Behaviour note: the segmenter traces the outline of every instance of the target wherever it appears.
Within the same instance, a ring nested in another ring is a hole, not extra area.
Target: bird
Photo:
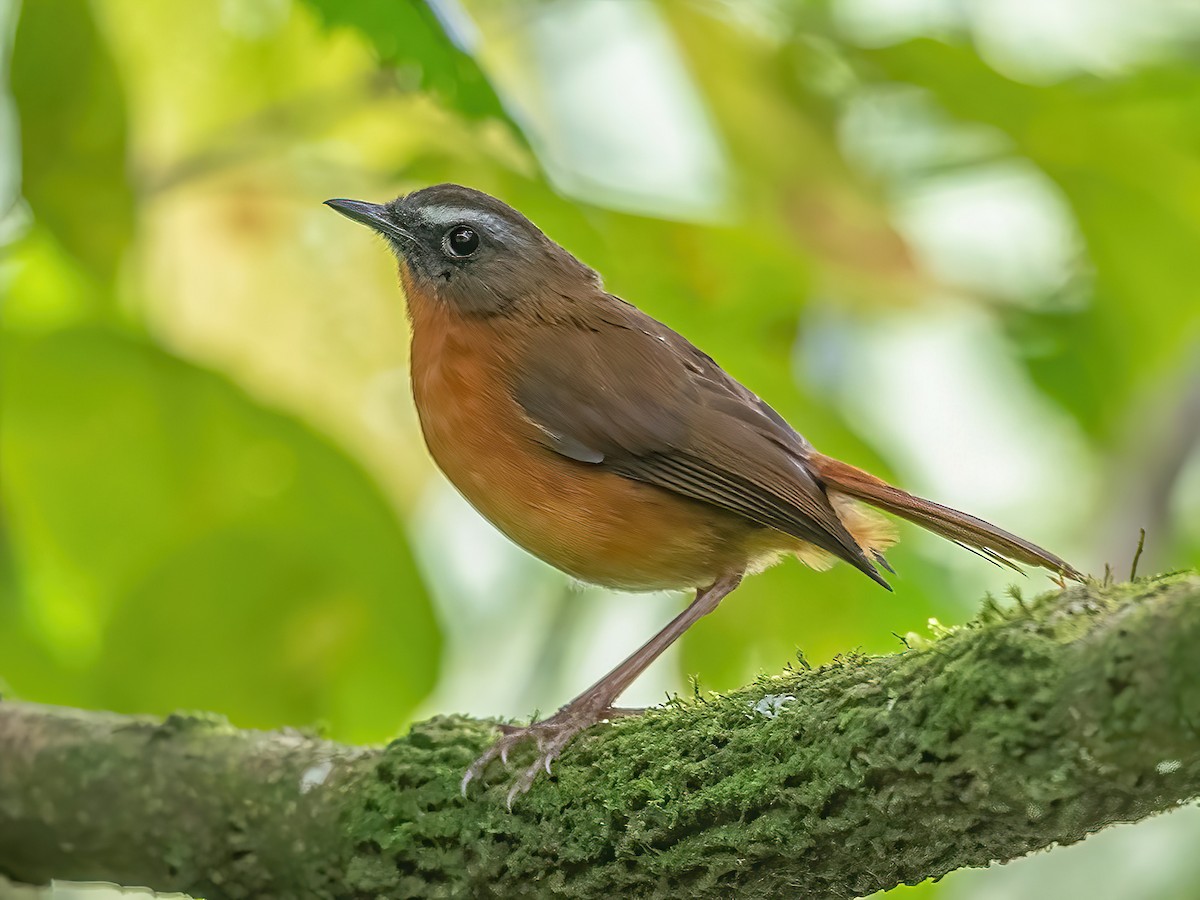
[[[880,511],[908,520],[1000,564],[1037,566],[1078,582],[1085,576],[1059,557],[984,520],[908,493],[846,462],[824,455],[766,403],[680,334],[605,289],[600,276],[511,206],[480,190],[449,183],[424,187],[382,204],[333,198],[326,205],[382,235],[396,257],[410,325],[412,390],[424,440],[435,463],[472,506],[519,546],[581,582],[627,591],[695,590],[687,608],[602,678],[548,717],[525,726],[501,725],[501,736],[464,772],[462,790],[520,745],[532,743],[536,758],[512,780],[507,803],[528,790],[580,731],[627,713],[614,705],[623,691],[692,624],[711,611],[747,577],[790,555],[819,570],[842,560],[890,591],[882,571],[893,573],[883,553],[895,540],[894,526]]]

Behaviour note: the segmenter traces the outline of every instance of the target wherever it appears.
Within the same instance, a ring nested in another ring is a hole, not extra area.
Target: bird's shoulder
[[[560,303],[541,305],[542,322],[527,331],[533,336],[525,351],[517,395],[523,404],[557,419],[573,408],[577,416],[607,418],[611,426],[624,419],[672,445],[680,440],[681,418],[691,418],[698,425],[728,419],[731,427],[748,429],[797,454],[806,454],[812,446],[773,408],[731,375],[708,354],[675,330],[616,295],[598,291],[586,300],[564,297]]]

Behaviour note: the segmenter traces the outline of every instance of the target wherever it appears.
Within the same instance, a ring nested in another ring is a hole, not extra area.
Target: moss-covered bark
[[[505,809],[503,771],[465,800],[457,788],[463,769],[491,737],[488,723],[450,716],[424,722],[382,751],[363,751],[293,734],[241,732],[219,722],[178,716],[161,723],[14,703],[0,704],[0,872],[21,880],[97,878],[220,897],[588,896],[765,897],[844,898],[1077,840],[1109,824],[1136,820],[1200,795],[1200,576],[1183,574],[1114,587],[1081,586],[1002,613],[993,608],[973,624],[890,657],[846,659],[818,670],[789,672],[720,698],[656,711],[585,734],[510,813]]]

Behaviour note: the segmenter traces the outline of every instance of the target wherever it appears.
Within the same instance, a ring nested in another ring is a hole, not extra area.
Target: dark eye
[[[461,258],[469,257],[477,251],[480,245],[480,238],[475,230],[465,225],[458,225],[448,230],[443,239],[443,249],[450,257]]]

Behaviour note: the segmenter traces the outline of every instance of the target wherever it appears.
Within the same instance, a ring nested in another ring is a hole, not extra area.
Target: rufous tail
[[[1015,562],[1046,568],[1067,578],[1082,582],[1085,577],[1067,562],[1032,543],[976,517],[910,494],[858,468],[819,453],[813,453],[807,463],[827,486],[884,511],[908,520],[975,552],[994,562],[1016,568]]]

